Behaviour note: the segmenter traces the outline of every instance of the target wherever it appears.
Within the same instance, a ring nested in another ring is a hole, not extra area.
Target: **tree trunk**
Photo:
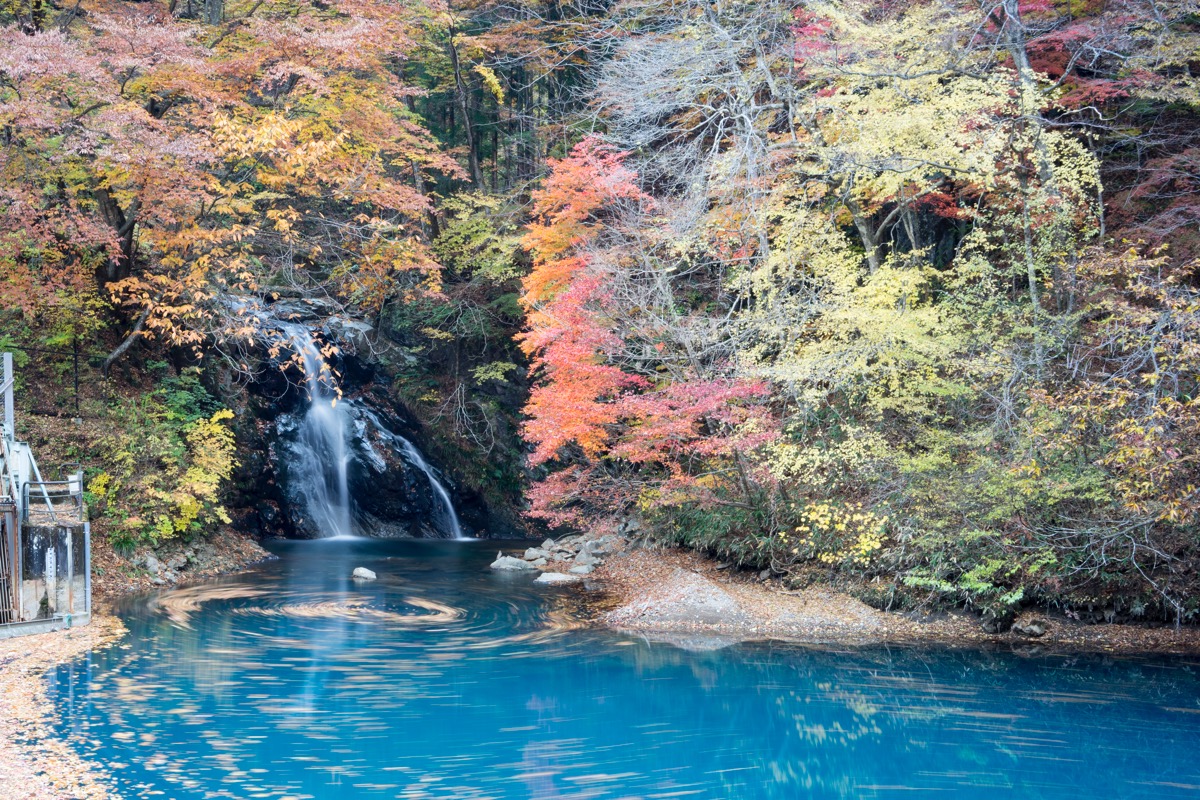
[[[122,209],[106,188],[100,188],[93,191],[93,196],[106,223],[114,229],[119,241],[119,252],[108,259],[103,283],[113,282],[126,276],[133,263],[134,235],[139,204],[135,197],[128,210]]]
[[[860,211],[858,204],[847,198],[846,203],[847,208],[851,213],[854,223],[864,247],[869,273],[874,274],[881,267],[879,232],[873,229],[869,221]]]
[[[130,333],[106,358],[102,365],[101,372],[103,378],[107,379],[113,363],[128,351],[142,331],[150,313],[150,307],[146,307],[139,317]]]
[[[456,97],[462,117],[468,154],[468,162],[469,170],[474,186],[482,190],[485,188],[479,159],[478,144],[470,112],[469,94],[467,85],[463,76],[455,39],[456,31],[452,25],[448,30],[448,51],[454,76],[456,91]]]

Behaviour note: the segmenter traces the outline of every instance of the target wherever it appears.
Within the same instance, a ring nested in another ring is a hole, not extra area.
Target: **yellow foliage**
[[[484,85],[493,96],[498,104],[503,105],[505,96],[502,84],[494,71],[485,65],[480,64],[474,66],[473,69],[482,78]]]
[[[791,533],[782,533],[778,535],[785,544],[795,541],[792,553],[798,555],[804,550],[823,563],[832,564],[847,563],[862,567],[868,566],[875,554],[882,550],[885,542],[888,518],[862,508],[861,504],[836,505],[825,502],[814,502],[804,506],[796,518],[798,523]]]

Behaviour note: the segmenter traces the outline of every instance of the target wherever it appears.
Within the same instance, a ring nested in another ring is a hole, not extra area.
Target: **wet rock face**
[[[391,538],[408,536],[440,538],[448,535],[444,509],[427,475],[410,463],[390,438],[371,424],[357,425],[353,449],[357,456],[349,471],[350,496],[354,499],[356,521],[364,534]]]
[[[405,457],[395,438],[395,428],[411,432],[403,419],[396,415],[383,416],[357,403],[346,402],[348,467],[346,477],[350,511],[356,534],[384,538],[402,538],[415,537],[444,538],[449,535],[442,505],[428,477]],[[283,498],[283,507],[295,536],[302,538],[318,538],[324,534],[311,512],[306,482],[309,478],[301,474],[300,459],[312,458],[298,447],[302,414],[291,413],[280,416],[276,422],[277,439],[272,449],[276,456],[275,468]]]
[[[244,454],[237,481],[239,498],[232,509],[239,526],[269,537],[318,538],[334,528],[352,528],[355,534],[388,538],[447,537],[456,530],[445,509],[447,495],[458,516],[458,527],[465,535],[509,537],[524,533],[491,512],[480,493],[457,485],[448,473],[419,452],[426,439],[417,420],[390,399],[385,372],[372,359],[374,332],[369,324],[342,316],[337,308],[318,299],[283,296],[268,300],[267,313],[289,338],[278,345],[278,358],[261,353],[265,362],[256,383],[247,388],[247,413],[238,433]],[[312,404],[313,388],[296,364],[315,354],[303,347],[308,335],[320,347],[341,396],[332,387],[327,393],[345,423],[345,457],[313,459],[310,435],[308,456],[303,455],[302,429]],[[346,463],[344,475],[331,475],[318,492],[312,464]],[[337,526],[319,509],[332,507],[339,510]],[[425,468],[433,473],[441,491],[432,485]],[[348,503],[330,502],[334,498],[349,497]],[[336,351],[322,349],[325,343],[336,345]],[[415,448],[416,459],[405,454]],[[288,351],[288,342],[300,349]]]

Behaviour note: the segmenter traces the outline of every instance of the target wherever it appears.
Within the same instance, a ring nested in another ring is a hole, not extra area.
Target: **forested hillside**
[[[123,545],[202,535],[254,499],[262,422],[253,411],[275,374],[297,383],[278,309],[304,302],[370,333],[323,344],[348,393],[368,380],[423,427],[429,447],[463,488],[538,525],[634,529],[803,583],[836,581],[881,607],[960,603],[1001,617],[1025,602],[1060,606],[1075,614],[1195,622],[1200,596],[1200,15],[1188,0],[929,2],[492,1],[226,0],[0,1],[0,344],[23,360],[26,405],[39,437],[89,468],[91,506]]]

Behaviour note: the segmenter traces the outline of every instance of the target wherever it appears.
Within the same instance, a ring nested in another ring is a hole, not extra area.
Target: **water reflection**
[[[280,558],[254,574],[130,602],[122,611],[132,633],[125,643],[58,672],[55,686],[65,730],[82,750],[111,765],[119,790],[132,797],[219,798],[904,798],[936,791],[939,796],[1048,798],[1196,796],[1200,789],[1194,746],[1200,727],[1200,682],[1195,661],[1108,660],[882,648],[843,651],[762,643],[697,652],[643,638],[576,629],[574,591],[534,587],[529,576],[494,575],[485,568],[495,549],[449,542],[317,542],[281,544]],[[348,577],[356,565],[374,569],[380,580],[359,584]]]

